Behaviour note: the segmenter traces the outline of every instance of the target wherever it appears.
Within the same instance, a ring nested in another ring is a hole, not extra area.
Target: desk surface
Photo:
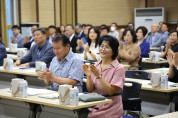
[[[168,74],[169,72],[169,68],[157,68],[155,69],[143,70],[149,73],[156,72],[158,72]]]
[[[152,88],[153,87],[149,84],[151,83],[150,80],[145,80],[137,79],[129,78],[124,79],[127,81],[132,81],[137,82],[142,84],[142,85],[141,89],[144,90],[155,91],[160,92],[164,92],[168,93],[178,91],[178,87],[170,87],[170,86],[169,84],[168,89],[164,89]]]
[[[0,72],[3,73],[16,74],[22,75],[33,76],[37,76],[37,74],[35,70],[35,68],[25,69],[15,69],[11,71],[4,70],[3,66],[0,66]]]
[[[98,105],[112,102],[112,100],[108,99],[102,100],[102,101],[86,102],[82,102],[80,101],[78,106],[64,105],[60,105],[59,103],[59,99],[51,99],[41,98],[37,96],[29,96],[26,98],[12,97],[10,92],[8,92],[9,88],[5,89],[0,89],[0,98],[10,99],[13,100],[26,102],[35,103],[48,106],[60,108],[71,110],[75,110],[77,109],[90,107]],[[55,92],[50,93],[53,94],[57,92]]]
[[[169,62],[166,60],[159,61],[157,62],[153,62],[148,59],[150,58],[142,58],[142,63],[147,63],[160,64],[165,64]]]
[[[156,116],[154,117],[150,117],[153,118],[177,118],[178,116],[178,112],[173,112],[171,113],[165,114]]]

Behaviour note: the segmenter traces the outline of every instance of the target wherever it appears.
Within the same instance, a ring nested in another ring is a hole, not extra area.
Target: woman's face
[[[144,38],[143,33],[141,29],[139,29],[136,34],[138,40],[143,39]]]
[[[61,33],[62,32],[65,30],[64,26],[61,26],[60,29]]]
[[[170,43],[175,43],[178,39],[177,34],[178,33],[174,32],[169,35],[169,39]]]
[[[97,36],[97,33],[93,30],[95,29],[91,29],[89,33],[89,38],[92,40],[96,40]]]
[[[126,43],[130,43],[133,42],[133,38],[130,31],[127,31],[126,35],[124,36],[124,40]]]
[[[110,46],[108,41],[103,41],[99,48],[100,55],[102,59],[105,58],[111,59],[113,54],[112,49]]]

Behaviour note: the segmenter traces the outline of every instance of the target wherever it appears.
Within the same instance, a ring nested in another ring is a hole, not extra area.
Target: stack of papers
[[[28,88],[27,92],[28,94],[28,96],[40,95],[43,94],[52,93],[55,92],[50,90],[44,89],[38,89],[32,88]]]

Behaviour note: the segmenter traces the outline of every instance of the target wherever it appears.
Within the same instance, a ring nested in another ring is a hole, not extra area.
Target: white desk
[[[113,101],[109,99],[101,100],[103,101],[86,102],[82,102],[80,101],[78,106],[62,105],[59,104],[59,100],[57,99],[50,99],[40,98],[37,96],[30,96],[26,98],[12,97],[10,92],[8,92],[6,91],[10,88],[6,89],[0,89],[0,102],[2,105],[1,109],[2,108],[4,108],[2,112],[1,110],[1,114],[5,114],[6,116],[6,112],[9,110],[4,106],[9,105],[9,106],[13,105],[14,106],[12,107],[17,109],[13,109],[18,113],[7,113],[9,114],[13,116],[13,115],[19,117],[18,114],[19,116],[18,112],[22,112],[17,110],[23,108],[27,109],[29,108],[27,103],[33,103],[37,104],[42,105],[42,113],[40,116],[40,118],[48,118],[46,117],[59,118],[59,117],[66,118],[64,117],[71,118],[78,117],[77,113],[75,111],[79,110],[83,108],[85,108],[92,107],[97,105],[104,104],[112,102]],[[29,114],[25,114],[27,118],[28,115]],[[54,92],[50,94],[54,94],[56,92]]]
[[[9,54],[17,54],[17,51],[10,51],[9,48],[6,48],[6,52]]]
[[[164,60],[160,58],[160,61],[156,62],[149,61],[151,60],[148,58],[142,58],[142,63],[141,64],[142,68],[146,69],[144,68],[148,69],[161,68],[168,64],[168,61],[166,60]]]
[[[152,118],[178,118],[178,112],[173,112],[171,113],[165,114],[157,116],[151,117]]]
[[[21,59],[21,57],[16,56],[18,55],[12,54],[7,54],[7,58],[13,59],[15,61]]]
[[[142,85],[140,95],[141,100],[142,98],[142,113],[144,113],[150,115],[159,115],[167,113],[174,112],[174,104],[175,103],[171,102],[171,96],[172,96],[174,92],[178,92],[178,87],[170,87],[169,85],[168,89],[161,89],[151,88],[153,87],[149,84],[151,83],[150,80],[142,80],[138,79],[126,78],[127,81],[132,81],[141,83]]]
[[[168,74],[169,72],[169,68],[155,68],[157,69],[153,69],[143,70],[151,74],[153,72],[158,72]]]

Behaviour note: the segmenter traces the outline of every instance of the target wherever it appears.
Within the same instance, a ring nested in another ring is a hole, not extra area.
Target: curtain
[[[7,47],[8,43],[8,30],[7,23],[6,8],[6,0],[0,0],[1,4],[0,5],[0,9],[1,15],[0,13],[1,17],[0,16],[1,20],[1,25],[2,33],[1,31],[2,35],[2,40],[3,42]]]
[[[61,24],[65,25],[69,24],[73,24],[71,25],[75,26],[76,20],[75,18],[76,14],[76,8],[75,4],[76,0],[61,0]]]

